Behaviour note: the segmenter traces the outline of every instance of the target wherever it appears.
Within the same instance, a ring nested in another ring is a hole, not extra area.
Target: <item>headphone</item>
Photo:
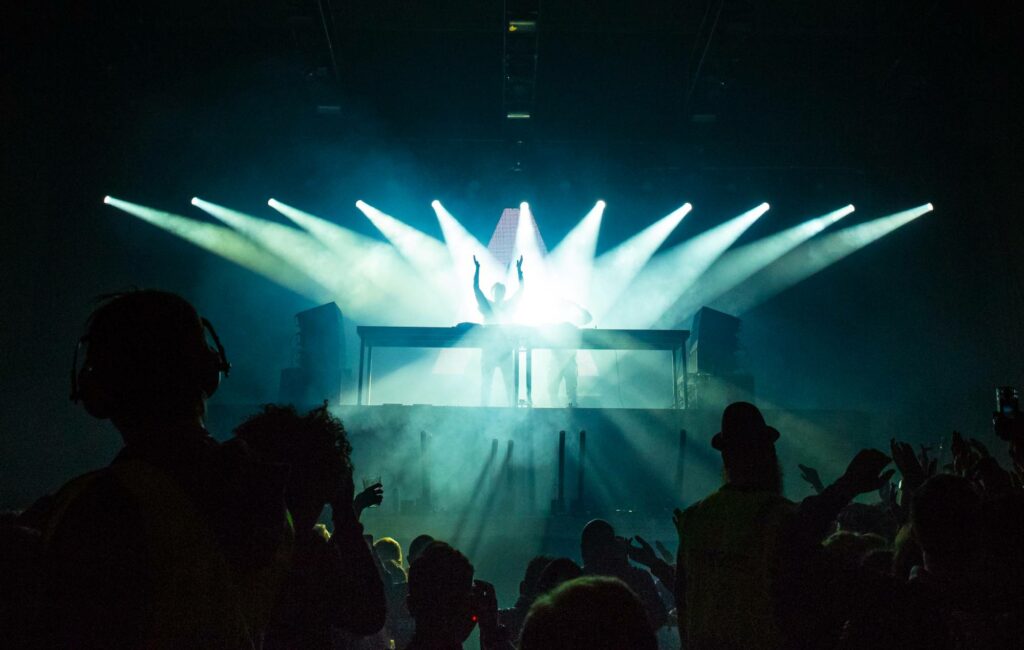
[[[79,368],[78,357],[81,349],[89,345],[89,334],[84,334],[79,340],[74,351],[71,372],[71,383],[70,400],[76,403],[80,402],[89,414],[99,419],[106,419],[111,416],[116,400],[114,383],[120,379],[113,375],[114,371],[108,367],[86,364]],[[222,344],[212,324],[206,318],[200,317],[205,337],[208,332],[214,346],[205,343],[199,352],[197,362],[191,372],[197,373],[194,379],[206,399],[210,398],[216,392],[222,377],[229,376],[231,367]]]

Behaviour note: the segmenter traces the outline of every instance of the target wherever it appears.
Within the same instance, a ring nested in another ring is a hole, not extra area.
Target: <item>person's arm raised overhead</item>
[[[474,294],[477,302],[478,308],[482,315],[488,317],[492,311],[490,302],[483,293],[480,287],[480,263],[474,254],[473,259],[475,270],[473,284]]]
[[[629,558],[635,562],[647,567],[653,575],[661,581],[667,589],[673,589],[676,581],[676,576],[674,567],[658,556],[650,544],[642,537],[638,535],[631,539],[628,549]]]
[[[324,602],[333,625],[350,632],[361,635],[374,634],[384,626],[386,614],[386,595],[375,557],[363,537],[363,529],[357,518],[353,508],[354,486],[351,476],[344,477],[335,496],[331,501],[334,530],[328,543],[331,549],[335,571],[329,576],[324,576]]]

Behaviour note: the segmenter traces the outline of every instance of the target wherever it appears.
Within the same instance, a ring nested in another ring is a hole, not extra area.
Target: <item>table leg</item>
[[[363,401],[363,379],[364,365],[365,343],[361,340],[360,344],[359,365],[358,369],[357,390],[357,405],[362,405]]]
[[[688,383],[688,362],[685,343],[680,352],[682,359],[684,381],[683,384],[683,409],[689,409],[688,394],[689,390]]]
[[[532,388],[533,348],[526,348],[526,397],[528,406],[532,407]]]
[[[366,404],[370,406],[372,399],[371,393],[372,389],[372,359],[373,347],[368,345],[366,360]]]
[[[517,407],[519,403],[520,389],[520,349],[517,344],[513,350],[513,390],[511,398],[513,403],[510,405],[513,407]]]
[[[672,359],[672,371],[673,393],[673,408],[678,410],[681,406],[679,400],[678,380],[677,357],[677,351],[674,346],[670,351]]]

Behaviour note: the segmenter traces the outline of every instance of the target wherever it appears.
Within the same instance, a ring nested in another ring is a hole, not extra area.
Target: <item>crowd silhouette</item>
[[[595,518],[580,530],[579,564],[571,557],[536,556],[527,564],[515,603],[500,610],[494,586],[477,576],[471,559],[449,544],[421,534],[404,549],[394,538],[368,539],[359,520],[363,511],[385,498],[380,482],[356,493],[348,435],[325,405],[303,414],[291,406],[268,405],[239,425],[230,441],[217,443],[204,428],[205,405],[231,367],[214,329],[187,300],[169,292],[142,290],[106,296],[87,322],[72,374],[72,395],[92,416],[111,421],[125,445],[109,465],[75,478],[22,510],[0,517],[0,637],[7,647],[302,648],[447,650],[461,648],[476,627],[483,650],[638,649],[732,650],[802,648],[877,650],[888,648],[992,649],[1024,647],[1024,441],[1020,424],[999,420],[1011,467],[1004,468],[981,443],[952,434],[950,464],[942,466],[927,452],[893,439],[886,453],[871,448],[857,453],[839,478],[827,486],[814,468],[800,465],[800,475],[816,492],[799,503],[785,499],[776,443],[784,433],[770,427],[754,404],[736,403],[726,408],[710,446],[721,454],[723,478],[720,488],[672,516],[679,539],[666,543],[619,535],[610,522]],[[331,526],[318,523],[329,505]]]

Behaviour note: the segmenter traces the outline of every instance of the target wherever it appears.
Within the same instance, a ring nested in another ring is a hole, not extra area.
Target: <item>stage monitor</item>
[[[720,376],[734,374],[738,369],[737,354],[739,350],[739,342],[738,338],[741,322],[739,318],[704,306],[694,316],[687,348],[688,358],[688,368],[691,373],[704,373]]]

